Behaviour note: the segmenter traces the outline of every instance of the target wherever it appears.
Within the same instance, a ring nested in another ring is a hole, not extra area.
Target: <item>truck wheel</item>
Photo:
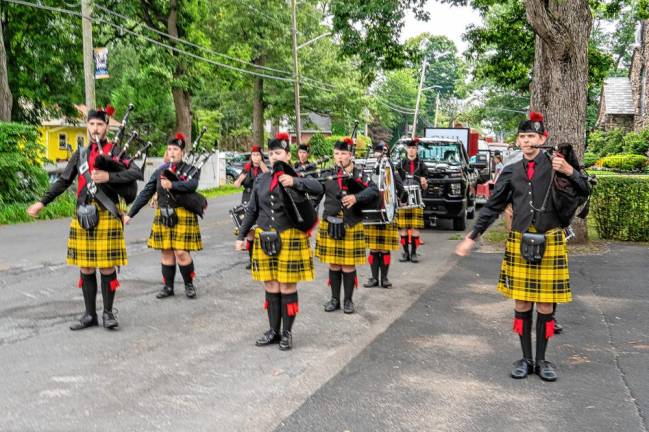
[[[463,213],[460,217],[454,218],[453,219],[453,230],[458,231],[464,231],[466,228],[466,223],[467,217],[466,213]]]

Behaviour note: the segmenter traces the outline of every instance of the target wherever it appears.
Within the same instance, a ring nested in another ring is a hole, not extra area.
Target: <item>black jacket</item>
[[[362,172],[358,167],[354,166],[351,178],[346,178],[341,181],[337,179],[328,180],[324,184],[325,198],[323,215],[325,218],[329,216],[338,216],[342,210],[344,222],[347,226],[353,226],[362,221],[363,217],[362,210],[371,204],[375,203],[379,196],[379,192],[377,186],[369,179],[365,179]],[[349,209],[343,209],[341,200],[343,190],[349,193],[354,193],[356,197],[357,203]],[[338,175],[342,169],[338,168],[329,172],[330,175]],[[359,189],[355,194],[353,189]],[[340,185],[342,182],[342,190]],[[350,184],[353,182],[357,184]]]
[[[543,233],[562,226],[550,196],[548,198],[544,212],[538,211],[542,206],[549,187],[553,172],[552,165],[549,155],[542,150],[534,160],[535,164],[534,176],[529,181],[527,177],[528,163],[526,159],[519,160],[504,167],[498,178],[491,196],[481,211],[470,237],[474,238],[485,232],[510,202],[513,207],[513,216],[512,229],[519,232],[527,232],[530,226],[534,226],[538,232]],[[578,193],[587,196],[589,192],[587,177],[575,169],[572,176],[568,177]]]
[[[273,180],[273,176],[270,171],[258,176],[253,186],[251,196],[247,206],[245,216],[239,231],[238,239],[242,241],[255,223],[264,230],[274,229],[279,233],[294,226],[286,211],[285,206],[290,204],[284,202],[279,186],[275,186],[271,192],[270,188]],[[317,195],[321,193],[322,187],[318,180],[308,177],[293,177],[294,182],[293,189],[299,192]]]
[[[260,167],[255,168],[251,163],[247,163],[244,167],[244,172],[247,174],[242,183],[244,190],[242,196],[242,203],[245,204],[249,202],[251,196],[254,183],[257,177],[261,176],[263,173]]]
[[[155,170],[146,184],[133,203],[128,213],[129,217],[133,217],[145,206],[155,193],[157,193],[157,208],[168,206],[174,208],[179,207],[172,196],[179,193],[190,193],[196,191],[198,187],[200,175],[200,170],[190,181],[182,178],[177,181],[172,181],[172,186],[171,193],[172,199],[167,199],[167,191],[161,187],[161,175],[164,170],[171,168],[169,163],[162,165]],[[176,171],[181,171],[187,165],[181,162],[176,167]]]
[[[422,162],[418,156],[412,162],[406,157],[400,161],[396,167],[397,171],[401,177],[405,184],[406,182],[407,176],[410,175],[421,177],[428,178],[429,172],[428,168],[423,161]]]
[[[71,186],[79,174],[79,168],[83,163],[80,159],[80,148],[73,153],[63,172],[41,199],[40,202],[47,205]],[[143,179],[143,175],[140,169],[126,157],[122,157],[122,161],[128,164],[128,169],[117,172],[109,172],[109,182],[97,185],[98,189],[102,190],[109,199],[114,203],[118,203],[118,194],[111,186],[129,183]],[[77,207],[85,203],[87,196],[87,188],[84,187],[81,191],[77,191]],[[111,156],[117,156],[121,150],[113,146],[110,151]],[[97,144],[91,144],[95,149]]]

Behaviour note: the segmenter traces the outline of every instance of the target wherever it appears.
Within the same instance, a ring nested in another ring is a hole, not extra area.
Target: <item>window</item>
[[[59,134],[59,150],[66,150],[68,146],[67,141],[67,135],[65,134]]]

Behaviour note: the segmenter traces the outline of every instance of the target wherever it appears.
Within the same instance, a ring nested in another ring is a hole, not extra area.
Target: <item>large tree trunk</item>
[[[6,51],[4,45],[2,22],[0,14],[0,121],[4,121],[8,122],[11,121],[12,102],[12,95],[8,84],[7,61]]]
[[[176,132],[182,132],[187,138],[187,150],[191,150],[191,132],[192,124],[191,101],[191,96],[185,87],[181,84],[186,73],[186,69],[183,65],[183,60],[176,55],[175,56],[177,63],[173,76],[172,91],[175,109],[176,119]],[[177,22],[178,14],[178,0],[171,0],[170,5],[170,10],[167,22],[167,30],[170,35],[177,38],[179,37]]]
[[[550,135],[550,144],[571,143],[579,159],[582,160],[585,146],[588,70],[588,43],[592,25],[592,17],[587,0],[566,0],[560,1],[524,0],[528,21],[536,34],[535,57],[531,90],[531,110],[543,112]],[[574,226],[578,242],[587,242],[587,231],[584,223],[578,219]]]
[[[255,76],[253,86],[253,119],[252,123],[254,144],[260,145],[263,149],[264,143],[264,112],[265,108],[264,99],[264,89],[263,87],[264,83],[263,78]],[[263,66],[265,64],[265,60],[262,56],[253,61],[254,64]]]

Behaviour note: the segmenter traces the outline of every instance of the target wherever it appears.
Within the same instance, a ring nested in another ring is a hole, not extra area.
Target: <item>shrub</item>
[[[599,158],[597,154],[589,152],[584,153],[583,163],[585,167],[588,167],[593,166],[597,161]]]
[[[647,157],[642,155],[628,154],[620,154],[616,155],[607,156],[601,159],[601,167],[624,171],[643,171],[647,164]]]
[[[624,138],[624,152],[632,154],[645,155],[649,149],[649,130],[644,130],[638,133],[634,132],[628,133]]]
[[[627,176],[617,175],[600,177],[591,197],[591,210],[590,217],[594,218],[596,228],[601,239],[606,239],[628,241],[649,241],[649,179],[645,176]]]

